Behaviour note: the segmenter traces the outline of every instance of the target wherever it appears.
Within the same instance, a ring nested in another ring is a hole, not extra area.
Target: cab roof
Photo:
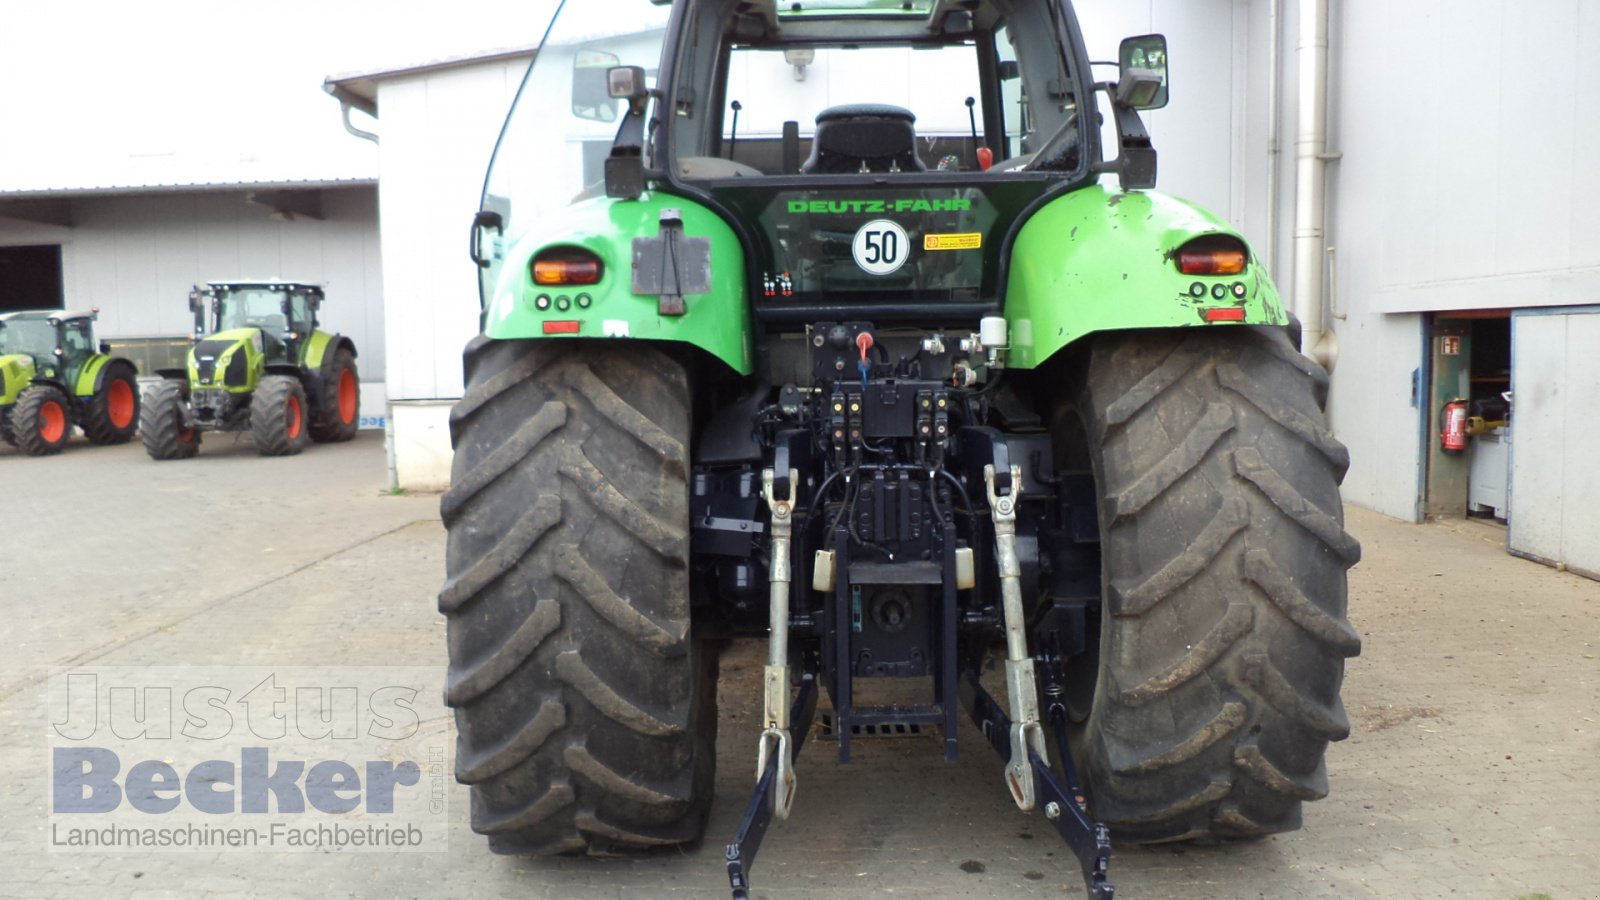
[[[87,311],[75,311],[43,310],[41,311],[20,311],[0,314],[0,324],[15,321],[37,321],[41,320],[65,322],[80,319],[96,319],[99,310]]]

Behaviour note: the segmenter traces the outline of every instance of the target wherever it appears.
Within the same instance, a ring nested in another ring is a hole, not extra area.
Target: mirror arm
[[[646,172],[643,159],[648,101],[650,95],[660,95],[656,90],[646,95],[630,99],[627,113],[624,118],[605,163],[605,178],[606,196],[617,199],[637,199],[645,190]]]
[[[1112,98],[1112,106],[1116,122],[1119,139],[1118,155],[1112,166],[1118,175],[1122,188],[1126,191],[1151,189],[1155,187],[1157,172],[1157,155],[1138,110],[1122,100],[1122,93],[1115,84],[1107,84],[1107,88]]]

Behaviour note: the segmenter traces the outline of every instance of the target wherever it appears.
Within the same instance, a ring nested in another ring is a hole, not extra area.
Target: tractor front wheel
[[[156,460],[188,459],[198,455],[201,441],[199,430],[191,425],[185,425],[183,385],[173,380],[165,380],[150,389],[142,404],[139,429],[142,442],[149,456]]]
[[[100,390],[89,400],[83,423],[84,433],[92,443],[99,445],[112,445],[129,442],[138,430],[140,398],[134,373],[130,365],[113,362],[106,372]]]
[[[306,445],[309,435],[306,395],[301,382],[296,378],[280,375],[270,375],[263,377],[251,400],[250,429],[258,452],[264,456],[285,456],[299,454]]]
[[[16,437],[11,422],[11,408],[0,409],[0,440],[9,445],[16,446]]]
[[[11,424],[18,448],[28,455],[41,456],[59,453],[69,439],[72,426],[69,399],[60,389],[46,385],[35,385],[22,393],[11,414]]]
[[[339,349],[328,367],[324,370],[317,413],[310,422],[310,438],[319,443],[343,442],[351,440],[356,435],[360,404],[360,382],[354,356],[348,349]]]
[[[1327,794],[1326,743],[1346,737],[1350,729],[1339,695],[1345,659],[1359,653],[1360,639],[1346,619],[1346,570],[1359,558],[1359,544],[1345,531],[1338,485],[1348,464],[1347,450],[1330,435],[1320,404],[1327,376],[1296,351],[1280,329],[1230,328],[1115,333],[1096,338],[1086,353],[1076,410],[1059,409],[1053,428],[1059,439],[1076,434],[1098,482],[1105,603],[1092,697],[1072,704],[1074,747],[1094,814],[1124,842],[1254,837],[1299,827],[1301,802]]]
[[[479,337],[466,350],[467,393],[452,412],[453,485],[440,504],[448,534],[447,575],[438,606],[446,616],[450,666],[445,700],[457,711],[457,779],[472,786],[471,824],[498,854],[621,853],[695,841],[702,835],[711,796],[714,764],[716,658],[690,636],[688,475],[691,398],[686,371],[672,356],[641,344],[572,341],[493,341]]]

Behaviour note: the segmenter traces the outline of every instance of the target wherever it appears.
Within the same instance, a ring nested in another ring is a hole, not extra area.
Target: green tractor
[[[202,432],[249,432],[262,456],[282,456],[300,453],[309,441],[338,442],[353,439],[358,425],[360,388],[355,345],[349,338],[319,330],[317,314],[325,294],[318,285],[272,281],[268,282],[215,282],[196,287],[190,294],[196,342],[188,354],[187,369],[158,370],[163,379],[146,395],[139,430],[147,453],[156,460],[191,458],[199,452]]]
[[[98,310],[85,313],[19,312],[0,315],[0,438],[34,457],[59,453],[70,437],[72,426],[80,427],[91,442],[100,445],[123,444],[132,438],[138,425],[139,399],[135,366],[128,360],[110,355],[109,345],[95,342],[94,325]]]
[[[718,651],[730,638],[764,639],[766,661],[749,748],[757,779],[725,857],[732,893],[743,898],[761,838],[796,802],[800,751],[825,693],[838,762],[869,736],[917,731],[953,759],[963,713],[1001,758],[993,784],[1023,810],[1039,810],[1074,851],[1091,897],[1108,898],[1110,844],[1244,839],[1299,828],[1303,803],[1328,793],[1325,747],[1350,732],[1339,694],[1345,663],[1361,646],[1346,616],[1347,576],[1360,547],[1345,529],[1339,487],[1349,456],[1325,424],[1326,373],[1297,350],[1297,332],[1260,260],[1237,229],[1191,203],[1154,191],[1157,157],[1139,113],[1167,103],[1167,46],[1160,34],[1126,39],[1110,81],[1097,78],[1069,0],[625,0],[606,4],[563,3],[502,129],[470,240],[481,274],[482,334],[465,348],[465,394],[452,413],[453,485],[441,502],[447,538],[448,689],[458,728],[457,779],[472,786],[472,825],[497,853],[602,855],[698,841],[714,785]],[[934,815],[905,777],[877,770],[870,776],[899,815]]]

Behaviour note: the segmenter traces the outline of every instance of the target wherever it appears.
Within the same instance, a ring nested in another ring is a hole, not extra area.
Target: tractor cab
[[[296,283],[266,282],[246,283],[212,283],[196,288],[191,294],[191,307],[195,314],[195,328],[197,335],[209,332],[216,334],[252,329],[260,333],[264,362],[295,364],[297,347],[317,326],[316,312],[324,298],[321,286]]]
[[[30,357],[38,378],[74,384],[80,371],[98,351],[92,327],[98,312],[76,313],[50,312],[19,312],[0,317],[0,357],[13,356]]]

